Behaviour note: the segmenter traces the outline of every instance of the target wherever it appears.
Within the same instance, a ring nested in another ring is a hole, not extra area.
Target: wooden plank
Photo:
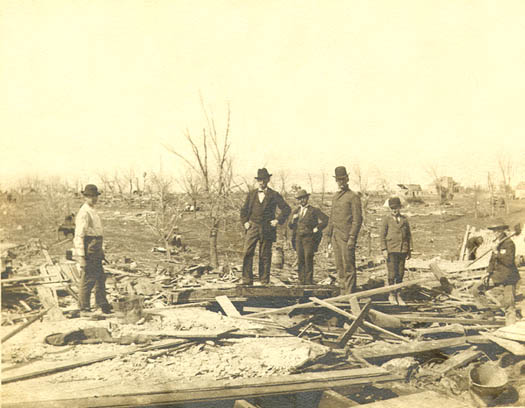
[[[470,225],[467,225],[466,227],[466,231],[463,239],[462,246],[461,245],[459,260],[465,260],[466,245],[469,238],[470,232]]]
[[[435,370],[440,376],[445,374],[449,371],[456,368],[460,367],[473,361],[477,359],[484,354],[480,351],[476,350],[473,348],[469,348],[458,353],[454,355],[449,358]]]
[[[58,399],[50,400],[50,392],[40,395],[27,395],[32,401],[21,401],[19,396],[13,396],[14,401],[3,398],[2,407],[7,408],[31,407],[38,406],[39,408],[62,407],[68,408],[141,406],[224,400],[236,400],[280,394],[321,391],[335,387],[360,386],[393,381],[399,381],[401,377],[389,374],[387,370],[377,367],[363,368],[266,377],[260,378],[249,378],[237,380],[196,380],[165,383],[161,385],[138,384],[131,391],[129,385],[101,387],[84,393],[76,393],[74,398],[63,398],[64,390],[57,390],[52,395],[56,395]]]
[[[366,408],[404,408],[408,407],[427,408],[443,407],[452,408],[472,408],[472,406],[460,400],[432,391],[426,391],[418,393],[411,394],[365,404]]]
[[[31,281],[46,280],[50,278],[51,277],[55,278],[56,277],[60,277],[60,275],[46,275],[44,276],[35,276],[29,277],[15,278],[1,279],[0,282],[1,284],[10,283],[27,282]]]
[[[353,354],[359,357],[367,359],[380,358],[388,357],[389,358],[402,357],[424,352],[442,349],[452,347],[464,346],[468,343],[485,343],[489,342],[481,336],[464,336],[466,337],[439,340],[413,341],[411,343],[395,345],[391,345],[386,349],[378,349],[374,350],[373,348],[359,349],[353,349]]]
[[[2,344],[15,335],[30,325],[38,320],[46,314],[50,309],[48,308],[34,316],[27,321],[27,322],[20,326],[16,328],[1,339]]]
[[[241,315],[237,309],[235,307],[227,296],[223,295],[224,296],[218,296],[215,298],[227,316],[231,316],[240,317]]]
[[[336,307],[325,301],[324,301],[313,297],[309,299],[318,304],[344,316],[355,321],[357,317],[349,313],[348,313],[341,309]],[[370,328],[397,339],[406,342],[410,342],[410,340],[402,336],[400,336],[394,333],[373,324],[365,321],[362,322],[363,326]]]
[[[350,309],[353,315],[358,315],[361,313],[361,309],[357,298],[356,297],[352,297],[349,299]]]
[[[438,323],[442,323],[451,324],[456,323],[464,325],[484,325],[491,324],[495,326],[504,326],[505,324],[504,320],[491,320],[477,319],[455,318],[438,317],[424,316],[420,316],[415,313],[411,314],[413,313],[404,315],[405,314],[391,315],[399,319],[403,322],[407,322]]]
[[[322,393],[320,401],[317,408],[347,408],[361,405],[338,393],[333,390],[327,390]]]
[[[240,329],[232,329],[227,331],[217,332],[193,332],[177,330],[166,330],[146,331],[142,331],[139,333],[149,336],[158,336],[179,338],[188,339],[216,339],[225,337],[230,334],[238,331]]]
[[[519,342],[498,337],[494,335],[490,334],[483,333],[482,335],[486,337],[493,342],[497,344],[501,347],[507,350],[513,354],[519,356],[525,356],[525,346]]]
[[[252,404],[245,400],[236,400],[233,406],[233,408],[257,408],[256,406]]]
[[[397,284],[350,294],[333,297],[324,300],[330,303],[344,300],[347,301],[353,297],[357,299],[365,297],[370,297],[374,295],[388,293],[392,291],[422,283],[434,281],[434,279],[426,277]],[[308,308],[316,305],[313,301],[305,303],[275,309],[271,309],[249,315],[255,317],[265,316],[271,314],[287,312],[301,308]]]
[[[140,347],[133,350],[120,353],[114,353],[100,357],[83,361],[65,364],[55,367],[30,373],[20,375],[6,378],[2,378],[2,384],[6,384],[29,379],[53,374],[84,366],[111,359],[132,354],[136,352],[140,352],[154,350],[162,348],[170,348],[185,344],[189,340],[179,340],[179,341],[157,344],[152,346]]]
[[[209,288],[199,288],[175,289],[169,294],[171,303],[182,303],[204,301],[214,300],[218,296],[228,296],[230,299],[242,297],[249,298],[303,298],[307,296],[314,296],[323,298],[330,297],[339,292],[339,288],[332,286],[320,286],[307,288],[294,286],[293,287],[281,286],[235,286],[233,287]]]
[[[342,335],[338,337],[336,341],[339,347],[343,348],[352,336],[363,322],[367,315],[371,305],[371,301],[369,301],[364,307],[359,314],[356,319],[352,322],[350,326]]]

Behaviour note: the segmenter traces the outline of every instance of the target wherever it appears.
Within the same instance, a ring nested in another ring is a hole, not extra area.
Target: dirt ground
[[[306,358],[319,351],[295,338],[275,338],[267,350],[261,349],[254,339],[237,339],[224,346],[220,353],[210,345],[194,345],[174,359],[158,358],[153,369],[151,353],[139,353],[129,358],[112,360],[101,363],[95,372],[90,366],[52,376],[45,380],[30,380],[39,386],[66,382],[114,381],[114,374],[123,379],[137,381],[144,376],[149,376],[167,379],[193,375],[214,378],[234,378],[242,371],[246,377],[261,375],[265,369],[267,375],[291,373]],[[184,248],[177,248],[175,255],[168,259],[166,255],[152,249],[163,245],[145,222],[145,218],[152,210],[152,203],[145,198],[119,199],[101,196],[98,208],[105,230],[106,255],[112,267],[132,266],[131,272],[153,276],[180,270],[190,265],[208,265],[209,232],[206,227],[206,212],[184,213],[178,225]],[[495,217],[474,217],[473,198],[466,194],[456,196],[450,205],[440,207],[435,196],[423,197],[424,203],[405,207],[402,212],[408,216],[413,235],[415,262],[425,262],[438,257],[443,261],[456,259],[464,236],[467,225],[482,228],[501,220],[512,225],[525,222],[525,200],[511,202],[511,213],[507,216],[501,208]],[[56,225],[45,216],[45,199],[35,194],[27,194],[15,203],[0,203],[0,244],[3,248],[18,246],[12,267],[23,276],[32,274],[44,260],[36,240],[44,244],[53,258],[63,260],[67,249],[72,247],[71,241],[58,244],[65,236],[57,236]],[[202,310],[182,309],[169,314],[162,319],[137,327],[90,323],[87,326],[108,327],[114,334],[125,335],[127,330],[134,333],[146,330],[177,329],[185,330],[247,328],[238,322],[233,322],[214,313]],[[57,362],[52,346],[43,344],[42,340],[51,330],[45,322],[34,325],[19,335],[17,341],[7,345],[2,351],[4,368],[14,367],[17,374],[24,372],[24,365],[35,361],[42,367]],[[386,196],[370,196],[365,222],[358,242],[357,263],[363,265],[381,259],[378,232],[380,221],[386,210],[383,205]],[[218,244],[220,264],[238,268],[242,260],[243,231],[235,211],[220,226]],[[336,269],[324,239],[316,259],[316,282],[327,282]],[[294,264],[295,256],[281,226],[276,246],[284,247],[285,261],[284,271],[289,271],[291,284],[295,279]],[[100,346],[83,345],[82,351],[72,346],[59,351],[61,360],[66,361],[81,357],[96,356],[100,351]],[[53,327],[55,332],[80,329],[84,327],[73,320]],[[310,203],[320,207],[329,215],[330,196],[326,198],[323,207],[320,195],[314,194]],[[382,271],[371,276],[366,273],[359,273],[358,285],[365,286],[371,277],[387,280]],[[525,403],[525,385],[522,380],[517,386],[521,398],[513,406]],[[129,346],[109,344],[104,346],[104,353],[124,349]],[[73,213],[82,203],[81,197],[69,197]],[[12,299],[2,296],[2,309],[9,310],[12,306]],[[523,233],[517,241],[519,251],[525,255],[520,243],[525,242]],[[2,326],[2,334],[9,332],[12,326]],[[254,361],[242,357],[247,354],[256,357]],[[256,364],[255,360],[267,362],[265,367]],[[288,203],[294,208],[294,200],[287,196]],[[35,365],[26,366],[26,371],[34,371]]]

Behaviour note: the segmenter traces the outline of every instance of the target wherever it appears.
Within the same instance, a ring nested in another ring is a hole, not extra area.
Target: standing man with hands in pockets
[[[334,253],[339,283],[342,294],[349,294],[356,291],[356,278],[355,252],[358,235],[362,224],[362,210],[360,197],[350,189],[348,185],[349,179],[345,166],[340,166],[335,168],[335,177],[339,190],[333,197],[331,212],[328,230],[328,235],[331,244],[334,249]]]
[[[103,247],[103,230],[101,221],[99,216],[95,209],[100,193],[96,185],[91,184],[87,184],[82,192],[85,198],[85,202],[80,209],[76,217],[76,221],[74,243],[76,254],[79,260],[80,270],[81,275],[79,287],[79,306],[81,315],[88,315],[91,309],[90,304],[91,291],[94,287],[96,305],[99,306],[103,313],[111,313],[111,307],[106,298],[105,276],[102,263],[105,258]]]
[[[272,245],[276,238],[276,226],[284,224],[291,211],[290,207],[279,193],[268,187],[271,175],[266,168],[258,169],[256,179],[258,183],[258,188],[249,192],[243,205],[240,211],[240,219],[245,231],[242,282],[243,285],[253,285],[253,259],[256,245],[259,241],[259,266],[258,271],[261,284],[269,284],[272,253]],[[280,212],[279,217],[276,218],[276,209],[279,208]]]

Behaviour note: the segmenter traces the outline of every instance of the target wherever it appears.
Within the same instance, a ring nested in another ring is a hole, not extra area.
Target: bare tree
[[[314,192],[314,187],[313,178],[311,173],[308,173],[308,177],[310,189],[310,193],[313,194]]]
[[[160,173],[152,175],[152,205],[154,209],[153,213],[146,216],[145,221],[146,224],[162,243],[166,251],[169,260],[171,256],[171,243],[175,234],[178,229],[178,224],[183,212],[183,207],[179,196],[171,193],[171,188],[174,181],[169,177]]]
[[[116,192],[120,195],[124,194],[123,193],[124,184],[122,179],[117,170],[115,170],[114,175],[112,180],[112,184],[115,186]]]
[[[512,194],[512,189],[510,184],[511,182],[511,177],[514,171],[514,166],[512,160],[508,157],[500,156],[498,159],[498,164],[501,172],[502,178],[502,188],[504,193],[505,201],[505,209],[507,216],[510,212],[510,201]]]
[[[289,175],[287,171],[283,169],[282,169],[278,171],[276,175],[279,181],[279,190],[280,194],[284,197],[286,195],[289,176]]]
[[[326,191],[326,175],[325,171],[322,171],[321,182],[321,205],[324,206],[325,197]]]
[[[495,213],[496,206],[495,193],[495,185],[490,172],[488,172],[487,183],[488,188],[490,195],[490,200],[491,216],[494,217]]]
[[[368,256],[371,256],[372,246],[372,226],[369,219],[368,209],[369,201],[368,182],[368,178],[363,172],[359,164],[357,163],[352,166],[351,173],[351,177],[352,183],[358,186],[359,192],[361,199],[363,221],[362,226],[363,230],[366,232],[368,249]]]
[[[196,217],[197,208],[199,197],[202,192],[202,183],[198,175],[190,168],[185,175],[183,179],[182,186],[185,192],[191,201],[194,215]]]
[[[185,133],[186,138],[191,148],[192,153],[187,156],[170,146],[165,146],[167,150],[183,160],[187,167],[200,176],[202,187],[202,193],[206,206],[206,225],[209,231],[210,263],[215,267],[219,266],[217,247],[219,228],[221,220],[223,220],[231,206],[231,195],[233,187],[233,164],[231,156],[230,131],[230,109],[228,105],[224,130],[219,133],[212,113],[208,112],[201,96],[201,104],[205,118],[206,125],[202,130],[201,140],[195,139],[187,129]]]

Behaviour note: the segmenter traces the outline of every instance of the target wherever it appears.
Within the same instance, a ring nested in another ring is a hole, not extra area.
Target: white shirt
[[[85,256],[84,249],[84,236],[103,236],[103,231],[102,224],[99,216],[95,209],[86,203],[84,203],[77,214],[75,224],[75,236],[73,241],[75,250],[77,256]]]
[[[265,195],[267,191],[267,189],[263,189],[265,190],[258,190],[258,198],[260,203],[262,203],[265,197]]]
[[[309,206],[310,205],[303,206],[301,206],[300,215],[301,219],[302,218],[304,217]]]

